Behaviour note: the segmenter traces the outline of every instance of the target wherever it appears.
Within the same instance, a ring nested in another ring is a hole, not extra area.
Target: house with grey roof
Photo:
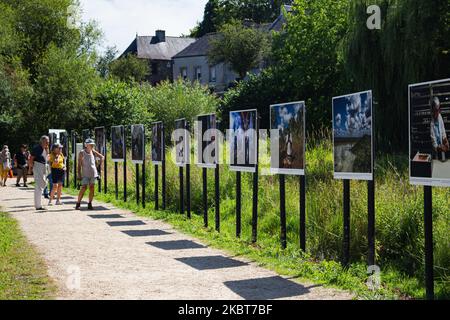
[[[234,85],[239,76],[232,70],[228,64],[222,63],[215,65],[211,65],[208,60],[209,43],[213,38],[219,35],[216,33],[210,33],[198,39],[183,50],[173,56],[173,79],[181,78],[192,82],[196,81],[203,85],[210,87],[212,91],[221,94],[229,88]],[[272,23],[257,25],[246,22],[244,24],[261,30],[265,32],[282,31],[283,26],[286,22],[286,18],[283,11],[292,12],[292,6],[285,5],[281,10],[280,16]],[[258,74],[264,66],[263,62],[260,67],[251,71],[254,74]]]
[[[149,65],[151,69],[151,74],[147,79],[153,86],[164,80],[173,80],[173,76],[172,57],[186,48],[195,42],[195,38],[177,37],[166,36],[165,30],[157,30],[154,36],[140,36],[136,35],[136,37],[126,50],[122,54],[119,58],[129,54],[134,54],[140,59],[148,60]]]
[[[233,72],[227,64],[223,63],[215,65],[211,65],[208,60],[209,43],[213,38],[217,37],[218,33],[213,33],[203,36],[173,57],[173,78],[176,79],[181,78],[192,82],[196,81],[203,85],[210,87],[214,91],[218,93],[224,92],[228,87],[234,83],[238,76],[235,72]]]

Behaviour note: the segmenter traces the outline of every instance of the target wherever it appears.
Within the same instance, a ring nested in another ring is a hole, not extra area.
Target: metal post
[[[281,245],[282,249],[286,249],[287,245],[286,226],[286,215],[285,194],[285,175],[281,174],[279,176],[280,198],[280,212],[281,234]]]
[[[191,190],[190,171],[190,163],[186,164],[186,188],[187,212],[187,216],[190,220],[191,218]]]
[[[203,204],[203,208],[204,222],[204,226],[205,228],[208,227],[208,216],[207,189],[207,170],[208,169],[204,168],[202,170],[202,177],[203,191],[202,189],[203,195],[202,194]]]
[[[305,252],[306,250],[306,178],[304,175],[300,176],[300,228],[299,232],[300,236],[300,246],[301,250]]]
[[[350,180],[343,180],[344,191],[343,194],[343,228],[344,232],[343,239],[343,266],[346,267],[349,265],[350,245]]]
[[[217,163],[215,170],[215,228],[217,232],[220,232],[220,168],[218,164]]]
[[[428,300],[434,300],[434,278],[433,263],[434,265],[433,256],[433,230],[432,207],[432,186],[424,186],[424,222],[425,244],[425,274],[426,292],[426,296]]]
[[[117,162],[113,163],[115,164],[115,195],[117,201],[118,199],[118,164]]]
[[[154,191],[155,203],[155,210],[159,210],[159,196],[158,191],[159,185],[158,187],[159,181],[159,174],[158,165],[155,165],[155,187]]]
[[[137,164],[135,165],[136,175],[136,184],[135,188],[136,196],[136,202],[139,206],[140,202],[140,182],[139,169],[139,165]]]
[[[145,208],[146,204],[146,165],[145,156],[144,159],[142,166],[142,207]],[[145,150],[144,153],[145,155]]]
[[[183,167],[181,167],[179,168],[179,172],[180,192],[180,205],[179,203],[180,214],[184,214],[184,176],[184,171]]]
[[[372,180],[368,182],[368,265],[371,266],[375,265],[375,258],[376,260],[375,253],[375,182],[376,181]]]
[[[257,242],[257,235],[258,215],[258,181],[259,177],[258,172],[258,165],[256,165],[256,170],[254,174],[253,172],[253,194],[252,215],[252,242],[255,243]]]
[[[166,163],[165,144],[165,137],[164,126],[162,126],[162,141],[163,139],[162,146],[163,147],[162,154],[163,152],[162,158],[163,156],[162,163],[162,209],[165,210],[166,208]]]
[[[104,172],[104,186],[103,190],[106,195],[107,191],[107,184],[108,186],[107,179],[107,151],[106,142],[105,145],[105,152],[103,165],[104,167],[103,174]],[[105,138],[106,140],[106,136],[105,134]]]
[[[236,237],[240,238],[241,232],[241,172],[237,171],[239,172],[236,172]]]
[[[124,192],[124,202],[127,202],[127,155],[126,148],[126,144],[124,141],[124,154],[123,170],[123,174]],[[124,129],[124,140],[125,142],[126,141],[126,137],[125,128]]]

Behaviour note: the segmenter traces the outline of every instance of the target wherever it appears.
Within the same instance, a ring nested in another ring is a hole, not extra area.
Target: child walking
[[[6,183],[10,172],[12,167],[11,166],[11,157],[8,146],[4,145],[1,152],[0,153],[0,186],[2,186],[6,187]]]
[[[50,157],[51,171],[51,175],[53,186],[50,195],[49,204],[47,205],[51,206],[56,192],[57,194],[57,198],[56,205],[62,205],[61,200],[62,189],[64,180],[65,170],[66,170],[65,163],[65,159],[62,153],[62,146],[58,143],[52,146]]]
[[[84,194],[89,186],[89,198],[88,209],[93,210],[92,202],[94,197],[95,189],[95,184],[98,177],[98,173],[96,165],[96,158],[99,158],[102,163],[104,159],[104,156],[95,150],[94,151],[95,144],[94,140],[88,138],[85,142],[85,147],[80,153],[78,157],[78,166],[77,170],[78,174],[78,179],[81,179],[81,183],[82,187],[79,193],[78,199],[75,210],[80,210],[81,202],[83,198]]]

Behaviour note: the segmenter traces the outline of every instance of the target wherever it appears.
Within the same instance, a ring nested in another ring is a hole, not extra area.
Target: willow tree
[[[375,99],[379,103],[375,105],[376,132],[378,147],[385,150],[406,151],[408,144],[408,101],[407,90],[408,84],[438,79],[449,76],[450,66],[450,17],[450,0],[430,0],[426,1],[418,0],[351,0],[349,29],[344,52],[345,66],[356,90],[374,89]],[[366,22],[369,16],[366,12],[368,5],[377,4],[381,9],[381,29],[370,30],[367,26]]]

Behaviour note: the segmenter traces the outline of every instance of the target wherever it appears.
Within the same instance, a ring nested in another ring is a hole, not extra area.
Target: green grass
[[[252,178],[250,174],[242,174],[242,239],[235,239],[235,173],[229,171],[227,165],[221,166],[220,198],[221,212],[221,233],[216,233],[213,228],[203,229],[201,169],[191,165],[192,206],[193,218],[190,222],[177,213],[179,198],[178,169],[171,161],[167,161],[167,212],[153,211],[154,170],[152,165],[147,167],[147,187],[148,209],[144,210],[135,205],[134,188],[134,166],[128,165],[128,204],[114,200],[113,166],[109,168],[109,194],[97,198],[133,210],[137,214],[167,221],[182,231],[198,237],[214,247],[225,249],[231,253],[247,257],[282,274],[311,280],[315,282],[350,290],[356,293],[358,298],[383,299],[412,298],[425,299],[424,279],[423,189],[409,184],[407,155],[377,155],[375,164],[376,186],[376,251],[377,263],[381,269],[381,289],[375,292],[368,290],[366,285],[367,225],[367,185],[363,182],[351,181],[351,266],[346,270],[341,267],[343,223],[342,218],[342,182],[333,179],[332,143],[326,133],[321,136],[309,137],[307,153],[307,188],[306,219],[307,253],[303,254],[299,247],[299,203],[298,178],[290,177],[286,178],[286,196],[288,249],[280,250],[279,190],[277,176],[260,176],[258,210],[258,245],[251,244]],[[435,288],[436,298],[450,299],[450,188],[433,188],[433,201]],[[208,200],[210,225],[214,228],[214,175],[211,169],[208,173]],[[119,164],[119,194],[122,199],[122,166]]]
[[[48,277],[46,267],[42,259],[22,234],[16,221],[7,214],[0,212],[0,300],[34,300],[49,299],[53,298],[55,291],[55,287],[51,279]]]

